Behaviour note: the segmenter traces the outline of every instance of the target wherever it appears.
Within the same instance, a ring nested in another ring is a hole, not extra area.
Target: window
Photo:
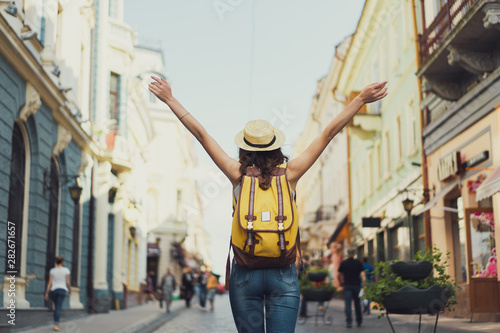
[[[395,126],[396,128],[396,135],[397,155],[397,160],[398,166],[403,164],[403,159],[402,144],[401,125],[401,117],[399,114],[396,118]]]
[[[382,164],[381,149],[380,140],[378,140],[375,144],[375,157],[376,161],[375,162],[375,185],[377,189],[380,186],[382,177],[382,167],[381,162]]]
[[[116,19],[119,19],[119,14],[118,1],[120,0],[109,0],[109,17]]]
[[[386,159],[385,164],[385,178],[389,178],[390,177],[391,167],[391,159],[390,154],[391,156],[390,145],[390,136],[389,131],[387,131],[384,133],[385,145],[385,155]]]
[[[13,266],[11,260],[6,260],[6,272],[13,271],[17,277],[21,275],[21,266],[22,232],[24,213],[24,206],[25,184],[26,177],[25,173],[26,169],[26,151],[24,139],[19,125],[15,122],[12,137],[12,147],[10,169],[10,177],[8,209],[8,225],[9,231],[13,229],[15,232],[15,236],[13,240],[15,245],[15,254],[14,258],[15,262]],[[9,250],[12,243],[7,243],[6,253],[12,253]],[[7,240],[7,237],[11,234],[5,234]]]
[[[358,246],[356,251],[357,253],[357,258],[358,260],[362,260],[365,256],[364,245],[359,245],[361,246]]]
[[[368,254],[367,252],[368,262],[369,264],[374,265],[376,261],[376,254],[374,251],[374,240],[372,239],[368,241]]]
[[[377,257],[377,261],[385,261],[385,245],[384,234],[383,232],[379,232],[376,237],[377,247],[377,254],[376,252]]]
[[[110,75],[110,90],[109,103],[110,101],[109,108],[109,118],[116,121],[116,126],[115,130],[118,127],[119,123],[119,112],[118,114],[119,106],[119,91],[120,77],[118,74],[112,73]]]
[[[373,160],[373,153],[374,152],[370,151],[368,157],[367,177],[367,181],[368,195],[371,195],[373,192],[373,171],[374,167]]]

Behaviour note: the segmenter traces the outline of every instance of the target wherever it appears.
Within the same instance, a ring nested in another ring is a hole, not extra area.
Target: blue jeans
[[[276,268],[250,269],[240,266],[233,262],[231,273],[229,294],[232,311],[236,327],[239,333],[251,333],[294,332],[296,323],[300,300],[300,294],[295,263],[284,267]],[[264,306],[265,308],[265,319],[264,316]],[[264,321],[266,327],[264,331]]]
[[[65,289],[56,289],[50,292],[50,297],[51,299],[54,303],[55,307],[54,316],[54,320],[55,324],[59,324],[60,320],[61,311],[63,302],[67,292]]]
[[[356,315],[356,322],[361,325],[362,321],[362,316],[360,300],[359,295],[361,286],[354,286],[344,285],[345,312],[346,316],[346,321],[348,324],[352,324],[352,307],[351,300],[354,300],[355,311]]]

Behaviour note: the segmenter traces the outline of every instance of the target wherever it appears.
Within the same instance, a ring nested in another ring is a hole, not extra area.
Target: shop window
[[[390,251],[389,255],[391,260],[406,260],[408,256],[408,251],[409,249],[407,243],[408,228],[402,226],[404,225],[399,225],[389,230],[389,243]]]
[[[457,283],[463,282],[467,282],[467,272],[466,249],[466,242],[465,244],[466,236],[465,225],[463,213],[463,201],[462,196],[451,202],[451,206],[458,209],[458,213],[451,213],[452,223],[453,243],[454,252],[455,274],[455,279]]]
[[[373,239],[368,241],[368,253],[367,255],[368,259],[368,263],[372,265],[374,265],[376,261],[376,254],[374,250],[374,241]]]
[[[471,264],[474,268],[473,277],[497,277],[496,252],[495,235],[494,237],[495,228],[493,214],[492,212],[479,212],[470,214],[469,218],[470,222],[471,244]]]
[[[365,255],[364,246],[364,245],[361,245],[357,247],[357,259],[362,260],[362,257],[363,259]]]

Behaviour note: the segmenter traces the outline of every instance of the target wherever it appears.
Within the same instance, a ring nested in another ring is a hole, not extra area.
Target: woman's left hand
[[[45,293],[45,301],[48,301],[48,293]]]

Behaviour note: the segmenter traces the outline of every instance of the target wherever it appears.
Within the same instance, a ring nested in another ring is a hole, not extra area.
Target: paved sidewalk
[[[174,317],[186,307],[184,301],[172,301],[171,312],[167,315],[165,307],[160,308],[158,302],[150,302],[146,304],[135,306],[125,310],[117,311],[113,310],[106,314],[96,314],[65,322],[63,316],[60,326],[61,332],[82,333],[92,332],[105,333],[130,333],[139,331],[157,321],[161,320],[163,323]],[[43,333],[54,332],[53,325],[47,325],[25,330],[14,331],[16,332],[31,333]]]

